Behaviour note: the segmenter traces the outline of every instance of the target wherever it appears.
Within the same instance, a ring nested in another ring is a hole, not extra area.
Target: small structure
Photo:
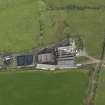
[[[54,57],[55,56],[51,53],[46,53],[42,54],[39,54],[38,57],[38,63],[41,64],[53,64],[55,62]]]
[[[77,52],[75,42],[75,40],[71,38],[69,40],[69,45],[67,46],[62,46],[57,48],[58,53],[57,54],[58,58],[57,56],[57,65],[62,66],[67,66],[71,67],[75,65],[75,61],[74,60]]]
[[[12,64],[12,60],[13,60],[11,56],[4,56],[3,59],[4,65],[7,65],[8,66]]]
[[[22,56],[17,56],[17,66],[26,66],[34,64],[33,63],[33,55],[20,55]]]
[[[56,65],[43,64],[37,64],[36,68],[38,69],[45,70],[52,70],[52,71],[56,69]]]
[[[37,58],[37,63],[40,64],[55,64],[55,53],[53,47],[52,49],[50,48],[46,48],[44,49],[38,53]]]

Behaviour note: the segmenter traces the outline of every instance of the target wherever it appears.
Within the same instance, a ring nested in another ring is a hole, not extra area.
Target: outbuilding
[[[43,54],[39,54],[38,57],[38,63],[41,64],[53,64],[55,62],[54,55],[51,53],[41,53]]]
[[[33,63],[33,55],[19,55],[21,56],[17,56],[17,66],[26,66],[34,64]]]

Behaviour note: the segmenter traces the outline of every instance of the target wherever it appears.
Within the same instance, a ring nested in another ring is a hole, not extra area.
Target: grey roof
[[[40,63],[53,62],[54,60],[54,55],[51,53],[46,53],[44,54],[39,54],[38,57],[38,63]]]

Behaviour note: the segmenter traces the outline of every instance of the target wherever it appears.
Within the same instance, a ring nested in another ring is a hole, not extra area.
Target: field
[[[95,101],[96,103],[96,105],[104,105],[105,103],[105,69],[101,72],[100,77],[99,86],[98,87]]]
[[[85,44],[88,52],[90,53],[88,54],[95,56],[95,57],[99,57],[100,49],[103,39],[105,32],[104,33],[105,28],[105,24],[104,20],[105,16],[105,10],[104,5],[105,1],[103,0],[75,0],[56,0],[56,2],[53,0],[47,0],[43,1],[39,0],[17,0],[19,1],[13,0],[0,0],[0,51],[3,52],[17,52],[27,50],[29,50],[34,47],[39,46],[40,40],[39,36],[40,34],[39,20],[40,18],[43,25],[43,35],[44,33],[43,40],[43,45],[45,46],[49,44],[49,43],[53,43],[59,41],[65,37],[66,37],[65,32],[66,28],[65,23],[69,25],[69,29],[70,35],[83,36],[85,40]],[[99,7],[99,9],[94,10],[94,9],[76,10],[62,10],[56,11],[58,10],[52,11],[47,11],[47,9],[46,8],[50,6],[55,7],[67,6],[69,5],[84,6]],[[42,12],[41,16],[39,15],[40,11],[41,10],[42,10]]]
[[[77,35],[82,36],[83,36],[85,40],[86,44],[85,42],[86,48],[89,54],[94,56],[99,57],[100,51],[102,44],[102,43],[104,36],[105,23],[103,19],[104,19],[105,15],[104,16],[105,12],[105,11],[98,10],[98,11],[87,10],[83,11],[73,11],[73,10],[69,12],[61,11],[59,13],[56,11],[55,11],[51,14],[50,12],[49,14],[50,16],[48,17],[51,17],[51,21],[54,21],[55,23],[55,25],[51,27],[49,27],[49,31],[45,33],[47,34],[52,33],[49,35],[54,35],[59,38],[61,38],[61,34],[62,36],[63,38],[62,31],[63,29],[61,28],[66,27],[62,25],[65,20],[69,25],[70,29],[70,34],[72,35],[79,36]],[[56,32],[56,34],[53,33]],[[58,34],[59,32],[60,34]],[[60,29],[62,30],[59,30]]]
[[[38,41],[37,41],[39,30],[38,18],[37,11],[38,13],[37,7],[37,3],[33,0],[17,0],[19,1],[13,0],[0,0],[0,51],[3,52],[14,52],[27,50],[31,49],[31,48],[36,46]]]
[[[38,72],[0,72],[0,105],[82,105],[84,98],[85,98],[88,81],[88,73],[84,71],[85,72],[81,71],[77,72],[78,71],[59,72],[40,72],[36,71]]]

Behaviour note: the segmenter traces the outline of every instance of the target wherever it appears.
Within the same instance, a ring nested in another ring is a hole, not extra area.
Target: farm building
[[[45,53],[43,54],[39,54],[38,57],[38,63],[41,64],[53,64],[55,62],[54,55],[51,53]]]
[[[4,56],[3,59],[4,64],[6,65],[10,65],[11,64],[13,59],[12,58],[11,56]]]
[[[73,38],[71,38],[65,41],[68,43],[64,44],[66,43],[58,44],[56,47],[56,45],[52,47],[44,48],[41,50],[40,50],[36,53],[29,54],[31,53],[24,54],[23,53],[21,54],[17,54],[10,56],[4,56],[0,59],[3,60],[3,65],[2,63],[0,64],[6,67],[14,68],[17,67],[15,68],[28,67],[35,67],[41,69],[49,69],[62,68],[62,69],[68,67],[68,68],[75,67],[75,57],[77,53],[75,41]]]
[[[53,48],[46,48],[44,49],[38,53],[37,58],[38,59],[36,59],[38,64],[55,64],[55,52]]]
[[[62,46],[57,48],[57,57],[58,55],[57,60],[57,65],[58,65],[65,66],[63,65],[70,66],[74,66],[75,62],[74,61],[77,51],[76,50],[75,40],[71,38],[69,40],[69,45],[67,46]]]
[[[17,66],[26,66],[34,64],[33,63],[33,55],[19,55],[21,56],[17,56]]]
[[[57,65],[57,67],[63,66],[64,68],[64,66],[67,67],[65,66],[72,67],[75,65],[75,57],[77,52],[76,47],[75,40],[71,38],[67,41],[69,42],[68,45],[64,45],[55,47],[56,48],[52,49],[47,48],[46,50],[46,48],[39,53],[37,57],[37,63],[40,64],[46,64],[53,65]]]

